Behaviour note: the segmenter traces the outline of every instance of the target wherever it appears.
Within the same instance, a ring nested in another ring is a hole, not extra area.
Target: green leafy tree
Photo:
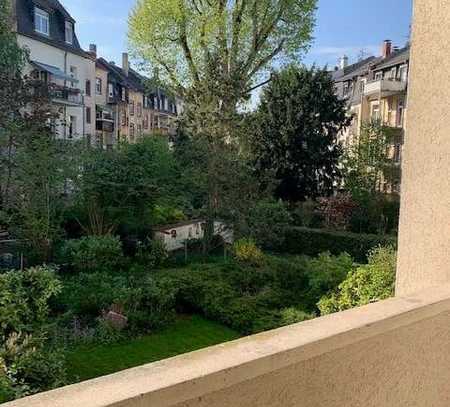
[[[179,179],[180,175],[173,155],[164,141],[156,138],[144,138],[140,143],[120,145],[117,149],[107,152],[95,149],[89,149],[86,153],[83,166],[83,170],[76,186],[78,194],[78,205],[82,211],[79,220],[88,235],[108,235],[120,226],[131,232],[139,232],[151,226],[155,210],[158,205],[173,205],[178,202],[183,205],[183,195],[181,191]]]
[[[261,75],[276,61],[282,65],[289,60],[298,59],[307,48],[311,39],[316,0],[222,0],[206,1],[176,0],[138,0],[130,18],[129,38],[136,55],[143,58],[153,70],[157,69],[163,80],[171,86],[175,93],[183,97],[185,103],[184,124],[188,132],[203,148],[205,158],[203,168],[206,195],[207,241],[211,238],[213,220],[225,205],[224,201],[232,196],[233,179],[239,173],[236,169],[239,158],[239,149],[236,142],[238,132],[236,128],[240,121],[237,106],[248,99],[251,92],[261,79]]]
[[[293,202],[329,195],[333,192],[340,178],[339,161],[341,150],[336,142],[337,135],[348,123],[344,101],[339,100],[335,94],[333,81],[327,71],[314,68],[309,69],[295,66],[291,66],[273,76],[270,84],[264,89],[259,107],[253,118],[255,130],[250,135],[249,145],[252,152],[257,170],[261,173],[272,171],[278,183],[275,192],[277,197]]]
[[[389,150],[395,142],[400,142],[394,130],[382,125],[379,121],[372,121],[367,123],[363,124],[358,142],[353,144],[346,152],[343,158],[343,165],[345,173],[345,187],[351,192],[354,197],[359,197],[363,195],[372,195],[382,191],[384,181],[392,183],[399,182],[400,175],[396,168],[395,164],[389,153]]]

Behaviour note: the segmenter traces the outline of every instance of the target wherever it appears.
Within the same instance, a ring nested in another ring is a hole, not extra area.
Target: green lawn
[[[91,345],[78,346],[67,354],[69,379],[74,382],[90,379],[119,371],[203,348],[235,339],[239,337],[238,333],[219,324],[206,320],[199,316],[191,316],[178,319],[175,324],[160,332],[139,338],[116,344],[95,346]]]

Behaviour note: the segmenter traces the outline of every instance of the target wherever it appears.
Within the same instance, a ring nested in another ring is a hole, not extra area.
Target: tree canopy
[[[261,173],[271,171],[278,182],[275,194],[280,198],[290,201],[297,201],[329,195],[333,190],[339,178],[339,160],[341,150],[336,141],[338,133],[347,125],[349,120],[346,114],[345,102],[338,99],[334,91],[334,85],[331,77],[325,69],[307,68],[292,66],[274,75],[270,84],[264,89],[259,107],[252,120],[254,130],[250,134],[249,146],[254,158],[257,170]]]
[[[241,97],[252,85],[255,79],[255,75],[265,68],[275,59],[282,61],[299,58],[309,45],[314,21],[317,0],[138,0],[130,17],[129,37],[136,54],[149,62],[152,68],[156,69],[179,91],[198,84],[208,76],[212,67],[219,73],[220,80],[231,83],[237,81]]]

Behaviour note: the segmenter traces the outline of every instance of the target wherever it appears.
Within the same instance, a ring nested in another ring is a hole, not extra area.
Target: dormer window
[[[71,44],[73,44],[73,35],[74,37],[73,23],[66,21],[65,24],[65,39],[66,43]]]
[[[35,27],[35,31],[41,34],[49,36],[49,14],[45,11],[39,8],[35,7],[35,14],[34,19]]]

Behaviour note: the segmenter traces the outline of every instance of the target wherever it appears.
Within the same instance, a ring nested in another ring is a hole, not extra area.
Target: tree
[[[333,81],[326,69],[310,69],[291,66],[273,76],[271,83],[264,89],[259,107],[253,118],[254,130],[250,136],[249,144],[254,158],[257,170],[261,173],[272,171],[278,183],[275,193],[277,197],[292,202],[303,201],[307,199],[330,195],[337,184],[340,174],[338,165],[341,152],[336,140],[339,132],[349,124],[344,101],[339,100],[335,94]]]
[[[138,0],[130,18],[129,38],[136,55],[143,58],[153,70],[157,69],[164,81],[171,85],[175,93],[183,97],[185,103],[184,120],[186,131],[204,147],[205,157],[203,170],[206,180],[206,209],[207,227],[206,240],[210,240],[213,220],[224,206],[223,200],[230,195],[236,164],[239,160],[236,128],[241,120],[237,110],[238,104],[247,99],[264,72],[275,60],[282,64],[289,60],[296,59],[306,50],[311,39],[316,0],[220,0],[208,1],[186,0]]]
[[[152,225],[152,211],[157,204],[177,206],[182,203],[182,194],[179,185],[180,174],[173,156],[163,139],[155,138],[145,138],[140,142],[133,144],[123,144],[114,150],[105,152],[97,149],[89,149],[85,154],[82,173],[78,180],[76,187],[78,194],[78,205],[84,214],[84,218],[79,219],[88,235],[106,235],[121,226],[133,233],[144,231]]]
[[[354,196],[360,196],[364,194],[368,194],[372,195],[381,191],[384,181],[394,183],[399,181],[399,174],[395,170],[395,164],[389,153],[390,148],[397,140],[395,130],[382,125],[379,121],[372,121],[367,123],[363,124],[358,142],[353,144],[346,152],[343,158],[343,163],[345,174],[345,185],[347,189],[351,191]]]

